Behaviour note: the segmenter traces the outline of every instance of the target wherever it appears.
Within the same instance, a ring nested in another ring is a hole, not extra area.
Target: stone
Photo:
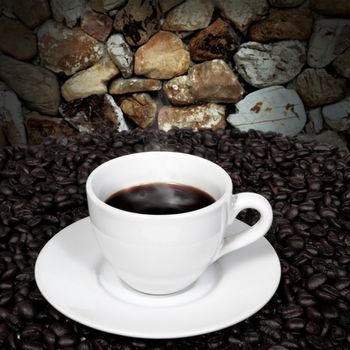
[[[86,98],[75,101],[74,102],[64,103],[60,106],[60,113],[64,119],[75,129],[80,132],[92,133],[102,129],[110,129],[118,131],[128,130],[123,113],[120,108],[115,102],[112,96],[106,94],[102,95],[93,95]]]
[[[313,26],[313,17],[311,11],[307,9],[271,9],[267,18],[253,24],[249,27],[248,34],[249,40],[261,42],[276,40],[308,40],[311,35]]]
[[[24,120],[22,112],[22,107],[21,103],[15,93],[7,87],[4,83],[0,82],[0,127],[8,143],[12,145],[20,144],[24,144],[27,142],[26,135],[26,131],[24,125]]]
[[[48,0],[11,0],[14,13],[18,19],[20,19],[26,26],[30,28],[34,28],[48,19],[51,15],[50,6]]]
[[[72,75],[78,71],[85,69],[99,61],[103,54],[103,45],[95,39],[88,35],[78,28],[70,29],[59,23],[49,20],[42,25],[38,32],[38,45],[40,57],[42,65],[56,73],[62,72],[67,75]]]
[[[168,11],[172,8],[184,2],[184,0],[159,0],[159,4],[162,12],[164,13]]]
[[[105,42],[112,30],[113,22],[111,18],[105,14],[97,13],[91,10],[85,11],[81,20],[81,29],[88,34],[101,42]]]
[[[302,101],[295,90],[287,89],[282,86],[274,86],[258,90],[249,94],[236,105],[237,112],[229,115],[227,121],[233,126],[243,131],[247,131],[250,129],[254,129],[265,132],[270,131],[280,133],[286,136],[294,136],[301,132],[306,122],[306,114]]]
[[[7,54],[8,54],[19,60],[28,60],[32,58],[36,55],[37,51],[36,42],[36,37],[32,31],[26,27],[19,21],[8,18],[4,16],[0,16],[0,32],[2,33],[0,37],[0,50]]]
[[[308,111],[308,113],[307,113],[309,121],[312,123],[312,127],[313,131],[317,134],[322,131],[324,123],[323,121],[322,110],[320,107]]]
[[[236,76],[227,64],[222,60],[213,60],[192,66],[188,73],[188,84],[191,95],[198,101],[202,101],[220,103],[233,103],[238,101],[243,94],[243,89]]]
[[[188,75],[184,76],[176,77],[163,84],[163,89],[167,97],[172,104],[178,106],[195,104],[196,100],[192,95],[189,88],[188,79]]]
[[[224,59],[228,60],[232,55],[232,53],[237,47],[239,42],[239,38],[231,26],[223,20],[219,18],[209,26],[201,31],[190,40],[189,44],[189,48],[191,59],[195,61],[202,61],[212,59]]]
[[[48,137],[54,137],[55,139],[59,139],[65,137],[69,137],[78,133],[61,117],[56,117],[41,115],[37,112],[31,112],[26,114],[25,119],[25,123],[28,136],[28,144],[40,144]]]
[[[286,8],[293,7],[297,7],[301,5],[306,1],[304,0],[269,0],[270,5],[275,7]]]
[[[348,48],[344,53],[340,55],[334,60],[332,64],[338,74],[348,79],[350,79],[350,48]]]
[[[144,129],[151,125],[154,121],[156,116],[157,110],[157,105],[150,95],[146,93],[135,93],[130,96],[123,98],[120,103],[120,106],[122,110],[128,117],[134,121],[137,126]]]
[[[58,110],[60,99],[59,87],[57,79],[55,75],[46,69],[16,60],[5,55],[0,54],[0,79],[20,97],[28,107],[41,113],[52,115],[56,115]]]
[[[213,0],[214,4],[220,9],[223,16],[230,21],[231,21],[235,28],[242,32],[246,30],[252,22],[260,20],[264,16],[268,13],[269,7],[267,0]]]
[[[192,31],[205,28],[209,25],[213,14],[214,8],[210,0],[186,0],[186,1],[177,6],[169,11],[166,15],[162,27],[163,30],[170,31]]]
[[[160,27],[160,19],[161,13],[156,0],[135,0],[131,1],[128,1],[124,7],[117,12],[114,22],[114,28],[119,32],[123,33],[128,43],[133,46],[138,46],[147,42],[152,35],[159,31]]]
[[[106,12],[118,7],[119,7],[125,4],[126,0],[91,0],[91,8],[96,11],[99,12]]]
[[[333,130],[340,131],[344,131],[350,133],[350,96],[347,97],[340,101],[336,103],[328,105],[323,107],[322,112],[323,117],[328,126],[330,126]]]
[[[349,151],[346,140],[338,133],[334,131],[331,130],[327,130],[317,135],[298,135],[298,139],[301,141],[306,142],[310,142],[314,141],[321,144],[327,144],[332,145],[344,150]]]
[[[335,1],[331,0],[310,0],[310,2],[309,6],[313,11],[326,16],[343,17],[350,17],[350,4],[349,0],[339,0]]]
[[[118,68],[114,64],[109,57],[101,59],[101,61],[86,70],[77,73],[70,78],[62,85],[61,90],[62,95],[66,101],[71,101],[87,97],[93,95],[99,95],[104,94],[108,92],[107,84],[109,80],[116,76],[119,72]]]
[[[157,91],[161,90],[162,86],[161,81],[152,79],[135,78],[127,79],[122,78],[118,78],[112,82],[108,91],[112,94],[118,95],[123,94],[139,92],[153,91]]]
[[[120,70],[123,77],[127,78],[131,77],[133,73],[134,57],[133,53],[128,44],[125,40],[123,34],[114,34],[107,40],[107,50],[112,60]]]
[[[335,78],[323,69],[319,69],[307,68],[296,78],[296,89],[306,106],[311,107],[316,107],[341,100],[346,95],[346,82],[342,79]]]
[[[226,106],[212,103],[191,106],[185,107],[162,107],[158,114],[158,128],[161,130],[168,131],[174,127],[181,128],[190,128],[195,131],[206,128],[214,130],[218,129],[225,128],[226,124],[225,116],[226,110]]]
[[[241,45],[239,50],[234,56],[234,61],[238,71],[245,81],[256,88],[260,88],[287,83],[299,74],[306,61],[306,48],[304,43],[300,41],[289,40],[268,44],[263,44],[255,42],[248,42]]]
[[[350,20],[335,18],[322,18],[322,17],[315,20],[313,33],[310,39],[307,58],[308,66],[315,68],[322,68],[331,63],[334,59],[348,48],[350,47]]]
[[[143,75],[149,78],[167,80],[186,73],[189,67],[190,61],[190,57],[189,52],[185,49],[182,41],[174,34],[169,32],[161,31],[153,36],[147,43],[139,48],[138,49],[135,54],[135,65],[134,70],[136,75]]]
[[[58,22],[65,22],[68,27],[73,28],[82,15],[85,10],[87,6],[87,0],[50,0],[51,6],[52,11],[54,19]]]

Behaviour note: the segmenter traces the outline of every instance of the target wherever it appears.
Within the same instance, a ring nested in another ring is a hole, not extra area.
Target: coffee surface
[[[109,197],[105,202],[106,203],[116,208],[127,211],[136,213],[157,215],[172,214],[177,214],[184,213],[200,209],[214,203],[215,201],[209,194],[197,188],[188,185],[167,183],[152,183],[135,186],[118,191]]]

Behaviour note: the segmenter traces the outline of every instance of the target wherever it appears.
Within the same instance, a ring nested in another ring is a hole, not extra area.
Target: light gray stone
[[[4,83],[0,82],[0,127],[5,135],[8,142],[12,145],[22,143],[26,143],[26,133],[24,125],[24,120],[22,112],[22,108],[21,103],[14,92],[7,87]]]
[[[317,134],[322,131],[324,123],[322,114],[322,110],[320,106],[319,108],[313,109],[308,111],[308,118],[312,124],[313,127],[313,131]]]
[[[107,44],[107,49],[110,56],[112,60],[119,69],[123,77],[127,78],[131,77],[133,73],[133,69],[134,57],[129,45],[125,40],[123,34],[114,34],[108,39]]]
[[[327,130],[317,135],[298,135],[298,139],[304,142],[310,142],[315,141],[318,143],[323,144],[327,144],[332,145],[344,150],[349,151],[346,141],[340,134],[334,131],[330,130]]]
[[[247,131],[251,128],[265,132],[270,131],[280,133],[286,136],[293,136],[298,134],[303,128],[306,122],[306,113],[302,102],[296,91],[284,88],[283,86],[273,86],[250,93],[236,105],[237,112],[229,115],[227,121],[233,126],[243,131]]]
[[[239,50],[234,56],[234,61],[238,71],[245,81],[256,88],[260,88],[287,83],[299,74],[306,61],[306,48],[304,42],[293,40],[287,40],[269,44],[263,44],[255,42],[248,42],[241,45]]]
[[[326,123],[333,129],[337,131],[341,131],[350,132],[350,96],[348,96],[342,100],[336,103],[325,106],[322,110],[323,117]]]
[[[306,1],[304,0],[269,0],[270,5],[276,7],[284,8],[293,7],[297,7],[301,5]]]
[[[350,46],[350,20],[335,18],[322,18],[322,17],[315,20],[313,33],[310,39],[309,44],[307,59],[309,66],[315,68],[323,68],[329,64],[339,55]]]
[[[87,5],[87,0],[51,0],[51,7],[53,15],[55,20],[59,22],[66,22],[67,26],[71,28],[75,26],[78,20],[82,15]]]
[[[91,5],[92,9],[98,12],[106,12],[118,7],[122,6],[127,1],[125,0],[91,0]]]

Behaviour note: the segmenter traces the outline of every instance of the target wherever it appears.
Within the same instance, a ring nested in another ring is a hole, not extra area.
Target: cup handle
[[[244,192],[232,196],[229,206],[228,222],[227,225],[232,224],[239,212],[245,209],[251,208],[256,210],[260,213],[260,217],[257,223],[245,231],[238,233],[228,237],[224,237],[222,245],[215,256],[213,262],[214,262],[226,254],[250,244],[266,234],[272,224],[273,216],[272,208],[267,199],[257,193]]]

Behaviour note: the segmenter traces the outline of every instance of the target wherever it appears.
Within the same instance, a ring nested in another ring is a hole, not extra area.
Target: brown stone
[[[100,41],[105,42],[112,30],[113,20],[109,16],[102,14],[94,12],[94,11],[89,10],[84,13],[81,22],[81,29],[88,34],[96,39]]]
[[[26,27],[20,22],[16,20],[11,19],[1,15],[0,20],[0,50],[20,60],[26,60],[30,59],[35,56],[37,51],[36,42],[36,37],[32,31]]]
[[[80,28],[69,29],[59,23],[49,20],[42,25],[38,32],[38,45],[41,62],[44,66],[56,73],[62,72],[67,75],[71,75],[90,66],[99,61],[103,54],[103,45],[93,38],[85,33]]]
[[[340,75],[348,79],[350,79],[350,48],[348,48],[345,52],[336,58],[333,62],[333,66],[339,75]]]
[[[161,90],[162,86],[161,81],[152,79],[132,78],[130,79],[118,78],[111,83],[109,90],[110,93],[116,95],[130,93],[150,91],[157,91]]]
[[[209,26],[201,31],[195,36],[191,40],[189,44],[189,49],[192,61],[201,61],[218,58],[229,59],[232,53],[232,51],[236,49],[238,44],[238,37],[230,25],[221,19],[219,18]]]
[[[203,105],[184,107],[162,107],[158,114],[158,127],[160,130],[169,131],[172,127],[185,128],[189,128],[196,130],[203,128],[217,129],[221,128],[225,128],[226,124],[225,114],[226,108],[224,105],[219,105],[211,103]]]
[[[311,107],[316,107],[338,101],[345,97],[346,91],[346,83],[344,79],[339,79],[335,78],[323,69],[317,69],[307,68],[296,78],[296,89],[301,98],[306,106]]]
[[[184,2],[184,0],[159,0],[159,4],[162,12],[164,13],[168,11],[172,8]]]
[[[141,128],[145,128],[151,125],[155,119],[157,110],[157,106],[156,102],[152,99],[150,95],[146,93],[135,93],[130,96],[126,97],[121,101],[120,106],[123,112],[131,119]]]
[[[155,0],[134,0],[132,1],[128,1],[124,7],[118,11],[114,21],[114,28],[119,32],[123,33],[128,43],[133,46],[141,45],[147,42],[150,37],[160,29],[160,19],[161,13],[158,6],[158,2]]]
[[[46,137],[53,137],[57,139],[68,136],[71,136],[78,133],[74,129],[70,127],[68,123],[62,118],[41,115],[36,112],[31,112],[25,115],[25,121],[29,144],[41,144]]]
[[[15,13],[16,17],[20,19],[26,26],[30,28],[34,28],[43,22],[51,16],[50,6],[48,0],[11,0],[14,13]]]
[[[60,99],[59,87],[57,79],[55,75],[46,69],[16,60],[10,57],[0,54],[0,79],[4,82],[25,102],[28,107],[41,113],[52,115],[56,115],[58,110]]]
[[[345,17],[349,18],[350,16],[350,1],[348,0],[310,0],[310,2],[309,7],[314,11],[323,15],[328,16],[341,17]]]
[[[188,84],[191,95],[198,101],[213,102],[218,103],[222,102],[229,103],[237,102],[241,97],[243,93],[243,89],[236,76],[227,64],[222,60],[214,60],[212,61],[208,61],[194,66],[189,70],[188,77]]]
[[[184,74],[188,69],[190,62],[190,57],[189,52],[185,50],[184,45],[180,38],[173,33],[161,31],[153,36],[148,42],[137,50],[135,54],[135,64],[134,71],[136,75],[144,75],[149,78],[158,79],[169,79]]]
[[[248,38],[253,41],[263,42],[273,40],[308,40],[310,37],[312,32],[313,20],[312,13],[307,9],[271,9],[268,17],[251,25],[248,32]]]
[[[63,103],[60,107],[60,113],[69,124],[78,131],[90,133],[94,132],[100,129],[123,130],[127,130],[127,128],[122,111],[115,102],[112,96],[107,94],[103,95],[93,95],[83,99],[68,103]]]
[[[190,91],[189,86],[188,76],[179,76],[181,77],[176,77],[170,80],[164,84],[163,89],[167,97],[172,104],[178,106],[195,104],[196,100],[192,95]]]

